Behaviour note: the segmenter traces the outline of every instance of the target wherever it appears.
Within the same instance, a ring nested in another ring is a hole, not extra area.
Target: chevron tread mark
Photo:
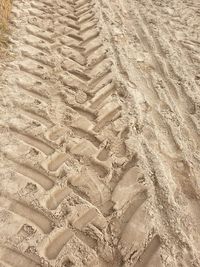
[[[54,183],[46,176],[33,169],[26,166],[20,165],[16,167],[16,172],[25,176],[31,179],[35,182],[42,186],[45,190],[51,190],[49,189],[53,188]]]
[[[13,166],[12,173],[7,180],[15,184],[8,189],[9,193],[2,205],[5,210],[12,214],[18,230],[25,224],[35,227],[35,231],[28,241],[24,238],[20,238],[19,230],[16,234],[19,244],[20,252],[2,245],[3,252],[0,256],[0,260],[11,266],[56,266],[109,266],[115,264],[115,259],[133,266],[140,266],[140,261],[145,267],[159,250],[160,244],[160,238],[154,232],[149,215],[144,207],[148,204],[147,189],[144,182],[144,176],[128,151],[126,142],[128,135],[126,129],[120,129],[120,123],[123,116],[121,101],[117,91],[117,85],[112,69],[112,62],[108,56],[101,39],[101,33],[98,27],[98,17],[96,5],[93,1],[82,0],[64,1],[53,1],[43,0],[39,2],[32,0],[27,5],[20,3],[21,8],[26,14],[22,28],[13,26],[15,31],[19,32],[15,38],[21,42],[16,58],[13,62],[17,67],[13,79],[8,79],[8,86],[9,92],[15,83],[16,98],[22,96],[21,100],[15,99],[16,109],[12,113],[10,120],[9,136],[18,149],[12,151],[8,146],[7,159]],[[42,261],[35,261],[29,256],[33,254],[34,259],[39,257]],[[26,250],[34,251],[27,256]],[[18,189],[17,194],[13,189],[16,185]],[[13,7],[16,15],[18,7]],[[134,244],[136,235],[139,241]]]
[[[46,249],[46,255],[48,259],[55,259],[58,255],[62,248],[66,243],[68,241],[73,237],[73,232],[69,230],[65,230],[64,232],[59,233],[59,234],[52,242]]]
[[[6,197],[1,198],[1,202],[4,201],[3,206],[7,208],[8,210],[16,215],[26,219],[38,227],[42,232],[47,234],[51,232],[52,228],[52,221],[45,215],[41,212],[37,210],[34,208],[28,206],[28,204],[20,202],[20,201],[12,199],[12,198],[6,196]]]

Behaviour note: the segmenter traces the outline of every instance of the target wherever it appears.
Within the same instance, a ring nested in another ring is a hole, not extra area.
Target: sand
[[[195,0],[145,0],[57,0],[53,1],[47,0],[13,0],[7,56],[0,60],[0,180],[0,267],[34,267],[41,266],[70,267],[95,266],[106,267],[200,267],[200,186],[199,182],[200,172],[200,131],[200,97],[199,93],[200,81],[200,34],[199,1]]]

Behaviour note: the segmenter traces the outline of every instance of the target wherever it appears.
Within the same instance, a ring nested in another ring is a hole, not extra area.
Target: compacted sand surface
[[[5,267],[73,267],[89,266],[95,267],[200,267],[200,137],[200,4],[199,0],[21,0],[13,0],[9,38],[8,56],[0,61],[0,243],[0,266]]]

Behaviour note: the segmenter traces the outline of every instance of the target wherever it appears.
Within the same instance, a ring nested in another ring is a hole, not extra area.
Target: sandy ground
[[[200,185],[199,181],[200,173],[200,122],[199,118],[200,108],[200,4],[198,0],[57,0],[53,1],[47,0],[14,0],[11,19],[9,42],[9,57],[0,63],[0,176],[0,267],[35,267],[40,266],[71,267],[94,266],[109,267],[200,267]]]

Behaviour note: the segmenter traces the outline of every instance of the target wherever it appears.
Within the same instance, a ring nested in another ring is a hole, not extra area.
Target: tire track
[[[160,244],[151,224],[151,218],[144,207],[148,206],[148,200],[143,176],[128,150],[127,140],[129,135],[129,129],[122,129],[120,124],[123,119],[123,111],[122,100],[118,94],[118,85],[112,69],[112,64],[103,45],[98,27],[97,6],[93,1],[74,1],[51,3],[45,1],[28,3],[23,32],[26,36],[22,38],[18,35],[17,40],[21,43],[20,58],[15,61],[19,69],[15,75],[18,81],[18,92],[24,91],[24,100],[30,97],[34,100],[33,108],[23,106],[20,112],[31,119],[45,125],[46,129],[37,129],[32,122],[10,127],[12,137],[20,140],[26,145],[17,148],[25,153],[31,163],[31,168],[23,159],[19,162],[15,162],[16,155],[12,152],[11,159],[16,167],[16,173],[20,174],[38,186],[34,196],[41,205],[36,209],[16,200],[8,200],[12,203],[7,209],[19,216],[24,217],[43,232],[38,239],[29,242],[37,245],[37,253],[42,256],[53,266],[60,266],[66,262],[66,255],[70,255],[68,261],[81,266],[108,266],[113,263],[117,264],[114,258],[120,252],[117,258],[121,263],[136,264],[140,258],[145,265],[153,256]],[[36,104],[38,99],[42,102],[40,114],[35,114],[34,109],[39,110]],[[66,109],[65,116],[61,115],[60,109],[63,105]],[[138,236],[139,240],[134,246],[134,236]],[[115,223],[120,225],[120,230],[116,232]],[[72,253],[69,248],[75,244],[76,248]],[[23,203],[28,203],[26,197],[22,195]],[[24,262],[37,267],[34,262]],[[146,219],[141,226],[141,217]],[[74,172],[71,172],[70,166],[74,166]],[[86,259],[86,264],[82,263],[82,259]],[[28,83],[23,82],[24,76]],[[50,227],[55,224],[54,230]],[[151,233],[153,238],[148,239]],[[23,261],[20,254],[19,260]],[[5,261],[10,264],[6,257]]]
[[[25,40],[25,42],[30,46],[23,47],[22,53],[23,61],[19,63],[19,67],[22,74],[24,73],[28,79],[29,75],[35,82],[44,85],[48,83],[49,77],[49,73],[54,66],[49,60],[48,62],[49,54],[46,53],[54,42],[55,35],[47,31],[40,30],[37,26],[39,25],[39,20],[29,20],[29,26],[26,26],[26,31],[29,36],[34,36]],[[23,130],[13,127],[9,129],[12,130],[13,134],[28,145],[33,147],[37,150],[42,152],[47,158],[42,164],[43,168],[47,170],[48,173],[55,173],[65,162],[67,158],[67,154],[60,151],[55,151],[55,148],[43,141],[40,140],[37,136],[23,132]],[[67,69],[69,73],[68,77],[65,69],[65,76],[70,78],[73,83],[77,80],[77,89],[80,84],[87,89],[87,83],[90,79],[88,74],[84,74],[86,69],[80,67],[85,65],[85,56],[81,54],[82,49],[77,49],[78,46],[82,47],[81,43],[84,39],[78,35],[70,33],[66,35],[65,41],[72,48],[66,48],[71,51],[71,58],[79,63],[79,67],[71,65],[71,70]],[[25,205],[15,201],[11,201],[10,211],[29,220],[38,227],[46,234],[52,235],[49,224],[49,220],[41,213],[36,212]],[[19,165],[16,171],[26,177],[27,177],[41,186],[48,192],[53,189],[54,185],[53,181],[50,180],[49,177],[42,174],[35,168],[34,170],[24,165]],[[68,240],[68,238],[58,237],[48,248],[47,255],[49,259],[55,259],[60,253]],[[34,98],[38,98],[43,101],[48,105],[52,99],[48,97],[48,100],[35,90],[34,83],[29,87],[22,82],[17,85],[19,90],[22,88],[29,96],[29,88],[31,87],[30,95]],[[84,236],[82,228],[93,220],[93,215],[90,219],[90,215],[91,210],[74,223],[74,228],[80,228],[79,236]],[[53,125],[47,123],[46,118],[43,119],[28,110],[23,112],[28,117],[47,125],[47,131],[50,132]],[[100,145],[100,141],[89,132],[90,139],[94,142]],[[57,135],[54,131],[53,143],[57,141]],[[58,201],[60,201],[57,206],[62,203],[66,195]],[[75,107],[79,115],[81,108]],[[93,37],[92,35],[86,42],[92,41]],[[79,28],[73,26],[73,30],[77,30]],[[31,47],[35,47],[40,50],[31,49]],[[69,60],[65,64],[69,65]],[[72,47],[75,43],[76,48]],[[31,16],[34,13],[29,12]],[[97,163],[96,167],[100,168]],[[37,16],[35,12],[33,16]],[[74,109],[74,105],[70,106]],[[83,242],[85,238],[81,238]],[[58,244],[57,251],[56,249],[57,243]],[[66,84],[69,85],[69,80]],[[67,230],[62,230],[66,233]],[[44,52],[40,53],[39,50]]]
[[[185,35],[185,30],[193,28],[192,34],[197,33],[196,15],[194,11],[192,19],[178,26],[176,22],[183,22],[181,15],[177,15],[176,10],[186,12],[187,16],[191,11],[184,9],[181,2],[175,4],[175,8],[172,4],[165,1],[162,3],[158,1],[154,3],[151,1],[146,2],[134,1],[134,8],[130,8],[133,3],[126,1],[115,6],[111,4],[114,10],[112,14],[109,4],[101,0],[101,6],[105,6],[102,16],[108,25],[112,24],[110,33],[113,43],[113,48],[112,52],[118,56],[116,72],[122,75],[121,79],[127,87],[133,85],[133,101],[135,101],[135,112],[141,128],[136,138],[136,142],[147,143],[154,152],[150,157],[145,151],[144,156],[141,149],[138,157],[144,159],[154,157],[158,159],[154,166],[155,170],[160,169],[156,173],[156,179],[146,173],[146,175],[152,183],[156,191],[152,190],[150,194],[157,195],[163,199],[162,192],[165,186],[169,186],[169,195],[171,190],[169,184],[176,183],[178,193],[174,195],[174,203],[170,200],[165,203],[166,215],[159,209],[164,226],[159,230],[162,234],[166,222],[171,225],[170,217],[180,217],[177,210],[177,215],[172,215],[178,205],[182,206],[178,200],[178,196],[182,189],[179,188],[178,175],[173,172],[174,165],[184,162],[181,169],[186,171],[185,178],[180,178],[182,181],[182,187],[184,191],[189,187],[192,193],[188,199],[199,195],[197,187],[195,194],[192,188],[191,183],[196,184],[196,177],[191,172],[188,176],[189,171],[197,173],[195,170],[197,166],[190,151],[198,151],[198,133],[192,122],[190,113],[194,113],[194,103],[197,102],[198,97],[192,100],[192,95],[195,96],[194,75],[193,66],[185,60],[185,55],[179,49],[179,44],[172,34],[176,32],[178,37],[177,40],[187,36],[191,36],[191,32],[187,35]],[[147,102],[147,106],[151,106],[145,110],[141,110],[142,102],[140,96]],[[168,233],[169,236],[175,234],[176,230],[172,226]],[[144,121],[139,119],[142,112],[145,116]],[[190,87],[186,86],[186,79],[190,80]],[[171,242],[175,242],[176,238],[180,240],[181,233],[179,237],[176,236]],[[195,21],[191,28],[187,25]],[[118,24],[123,25],[118,32]],[[148,80],[146,84],[142,85],[144,79]],[[176,88],[178,98],[174,97]],[[155,205],[162,201],[157,199]],[[153,164],[150,160],[148,168]],[[157,178],[160,182],[158,190]],[[188,243],[192,246],[192,238]],[[199,256],[193,251],[195,258]],[[193,229],[194,236],[198,233]],[[162,168],[164,173],[158,173]],[[130,38],[126,38],[130,31]],[[132,50],[130,44],[136,48]],[[138,141],[141,136],[145,138]],[[175,265],[179,263],[174,259]],[[170,35],[167,30],[173,32]],[[110,34],[106,30],[104,34]],[[129,65],[133,67],[129,71]],[[193,88],[192,94],[189,88]],[[184,180],[187,185],[183,186]],[[191,161],[195,164],[190,165]],[[123,64],[120,64],[120,58]],[[178,226],[178,220],[175,220]],[[152,84],[151,88],[147,87]],[[173,97],[169,97],[170,93]]]

